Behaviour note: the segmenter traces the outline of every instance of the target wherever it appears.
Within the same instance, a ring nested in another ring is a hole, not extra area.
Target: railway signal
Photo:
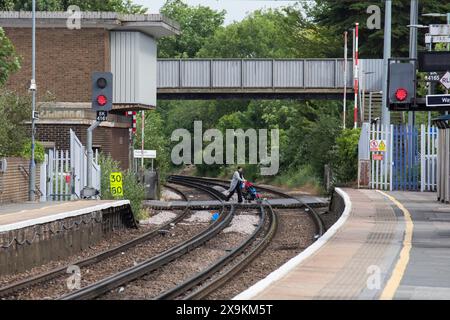
[[[388,98],[389,108],[392,110],[408,110],[410,107],[415,105],[416,95],[416,74],[415,65],[411,63],[392,63],[389,67],[389,92]]]
[[[113,76],[111,72],[95,72],[92,76],[92,109],[95,111],[111,111],[113,103]]]

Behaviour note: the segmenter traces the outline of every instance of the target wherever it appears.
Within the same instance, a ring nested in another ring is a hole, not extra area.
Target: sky
[[[285,6],[296,3],[293,1],[282,1],[260,0],[186,0],[184,1],[190,5],[202,5],[210,7],[217,10],[226,10],[227,14],[225,20],[225,24],[229,24],[235,21],[240,21],[249,13],[262,8],[276,8]],[[157,13],[164,4],[166,0],[133,0],[134,3],[143,5],[149,9],[149,13]]]

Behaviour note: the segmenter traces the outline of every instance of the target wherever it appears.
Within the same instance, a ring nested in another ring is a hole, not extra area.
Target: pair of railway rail
[[[224,202],[225,197],[221,192],[213,188],[213,186],[227,187],[228,181],[224,180],[178,176],[171,176],[167,181],[174,185],[178,185],[203,191],[221,203],[221,211],[218,220],[214,222],[205,230],[199,233],[192,238],[138,264],[59,298],[63,300],[84,299],[95,299],[110,291],[156,270],[193,250],[203,245],[216,236],[229,225],[236,211],[236,205]],[[204,298],[222,286],[255,259],[267,246],[276,233],[278,222],[278,218],[276,213],[267,201],[259,203],[259,210],[260,220],[253,233],[219,260],[180,284],[158,295],[155,299],[199,299]],[[164,230],[184,219],[190,210],[190,203],[184,193],[172,186],[166,184],[167,188],[179,194],[187,203],[185,209],[173,220],[154,230],[148,232],[119,246],[75,263],[78,267],[85,267],[114,256],[153,238],[160,234],[160,230]],[[10,296],[17,292],[56,278],[66,273],[67,266],[65,266],[12,284],[0,289],[0,298]],[[317,235],[323,234],[324,230],[323,224],[318,214],[306,204],[302,203],[311,215],[316,225]],[[258,189],[285,198],[291,198],[290,196],[282,192],[265,187],[258,186]],[[262,240],[256,241],[257,237]]]

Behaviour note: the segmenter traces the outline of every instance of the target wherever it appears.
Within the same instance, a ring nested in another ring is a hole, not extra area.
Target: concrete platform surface
[[[77,201],[57,202],[33,203],[26,203],[2,205],[0,208],[0,232],[3,232],[26,227],[37,224],[40,224],[85,214],[91,212],[102,210],[108,208],[122,206],[130,203],[128,200],[81,200]]]
[[[450,299],[450,205],[437,202],[436,193],[400,192],[380,192],[372,190],[343,189],[351,206],[348,216],[341,219],[329,237],[325,236],[310,247],[264,279],[236,297],[236,299],[426,299]]]

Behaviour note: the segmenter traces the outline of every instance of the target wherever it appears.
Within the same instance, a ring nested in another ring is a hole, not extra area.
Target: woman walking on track
[[[238,203],[242,203],[243,202],[242,195],[242,189],[241,191],[242,183],[246,181],[245,180],[243,176],[243,171],[242,167],[238,167],[237,169],[234,173],[231,180],[230,187],[228,191],[228,195],[225,201],[229,201],[234,194],[236,191],[238,195]]]

